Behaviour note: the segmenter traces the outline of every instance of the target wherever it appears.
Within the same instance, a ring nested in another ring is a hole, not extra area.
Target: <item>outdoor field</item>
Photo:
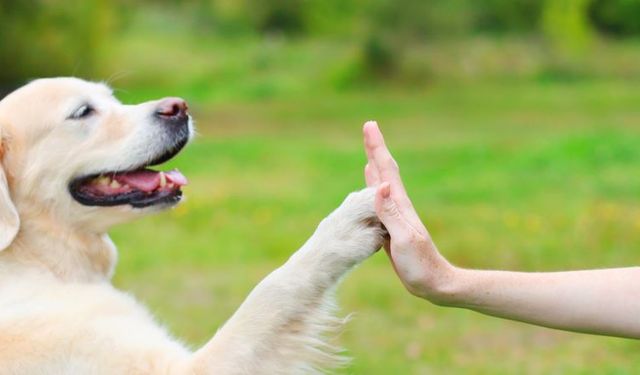
[[[466,85],[458,87],[435,87],[424,92],[398,95],[381,91],[352,95],[290,98],[263,102],[201,103],[193,106],[200,136],[172,163],[188,176],[187,201],[173,211],[119,228],[113,232],[121,257],[115,283],[141,297],[176,334],[194,345],[205,342],[234,311],[256,282],[281,263],[306,240],[320,220],[340,203],[346,193],[363,187],[362,169],[364,164],[360,128],[364,119],[378,119],[398,160],[408,190],[442,252],[455,263],[467,267],[537,271],[637,265],[640,242],[640,127],[640,93],[633,82],[592,82],[573,84]],[[630,374],[640,367],[639,342],[566,333],[486,317],[472,312],[436,307],[407,293],[396,278],[383,252],[356,269],[345,281],[338,293],[344,313],[356,313],[340,340],[355,360],[345,373],[374,374],[433,373],[601,373]]]
[[[615,40],[588,32],[528,24],[527,11],[521,11],[523,25],[488,35],[471,27],[451,34],[434,20],[460,17],[475,2],[458,0],[450,10],[442,1],[433,17],[435,37],[411,40],[394,33],[388,46],[384,34],[362,43],[362,1],[329,1],[337,9],[335,25],[328,21],[293,34],[243,30],[251,27],[225,13],[234,2],[166,1],[159,5],[143,2],[129,11],[123,1],[114,10],[101,1],[88,1],[85,8],[53,8],[41,1],[39,16],[27,43],[11,37],[16,30],[31,30],[31,11],[22,3],[0,2],[0,58],[0,89],[17,86],[23,80],[42,75],[76,75],[108,82],[122,101],[132,103],[170,96],[185,97],[196,122],[198,137],[168,166],[179,168],[189,179],[184,202],[173,210],[114,228],[111,234],[120,251],[114,284],[138,297],[173,334],[195,348],[207,341],[243,301],[254,286],[302,245],[322,219],[338,206],[349,192],[364,188],[362,123],[377,119],[397,160],[410,196],[442,253],[456,265],[472,268],[542,271],[633,266],[640,262],[640,32]],[[342,314],[354,316],[337,340],[354,361],[339,374],[632,374],[640,370],[640,341],[574,334],[507,321],[460,309],[438,307],[409,294],[396,277],[383,251],[354,270],[337,289]],[[83,11],[109,27],[84,33],[86,24],[68,21]],[[205,4],[221,4],[215,28],[206,28]],[[50,58],[50,66],[18,46],[40,46]],[[492,1],[496,9],[510,8],[509,1]],[[407,18],[417,1],[406,0]],[[83,54],[93,46],[89,61]]]

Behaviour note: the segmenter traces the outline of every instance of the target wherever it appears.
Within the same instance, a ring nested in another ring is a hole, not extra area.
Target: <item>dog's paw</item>
[[[360,191],[351,193],[337,209],[324,220],[321,226],[322,240],[326,242],[323,247],[330,250],[334,255],[350,263],[356,264],[364,260],[381,248],[386,232],[375,211],[375,188],[367,188]]]

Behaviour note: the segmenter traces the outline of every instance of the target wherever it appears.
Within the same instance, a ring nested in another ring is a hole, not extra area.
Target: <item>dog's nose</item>
[[[183,99],[179,98],[172,97],[170,98],[165,98],[160,101],[156,110],[155,114],[161,118],[168,119],[180,119],[187,118],[188,105]]]

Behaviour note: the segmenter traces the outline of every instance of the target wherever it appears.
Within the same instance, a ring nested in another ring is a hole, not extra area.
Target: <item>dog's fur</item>
[[[101,170],[125,170],[153,158],[169,141],[149,118],[159,102],[123,106],[105,85],[72,78],[36,80],[9,95],[0,102],[0,374],[283,374],[320,372],[340,361],[339,353],[323,340],[324,333],[342,322],[331,315],[331,289],[348,270],[371,255],[380,247],[383,233],[374,211],[374,192],[370,189],[351,194],[339,208],[322,221],[313,235],[285,264],[273,272],[256,287],[238,310],[204,347],[192,352],[169,336],[140,304],[127,294],[114,289],[110,283],[117,257],[116,249],[105,232],[111,226],[166,207],[135,209],[129,206],[95,207],[81,205],[71,197],[68,186],[71,178]],[[92,102],[98,113],[85,121],[69,121],[68,116],[82,102]]]

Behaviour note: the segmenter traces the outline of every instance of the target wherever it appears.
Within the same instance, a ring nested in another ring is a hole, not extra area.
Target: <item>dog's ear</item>
[[[7,177],[2,162],[5,150],[4,145],[4,141],[0,128],[0,251],[6,249],[13,241],[20,227],[20,219],[16,208],[11,198],[9,188]]]

